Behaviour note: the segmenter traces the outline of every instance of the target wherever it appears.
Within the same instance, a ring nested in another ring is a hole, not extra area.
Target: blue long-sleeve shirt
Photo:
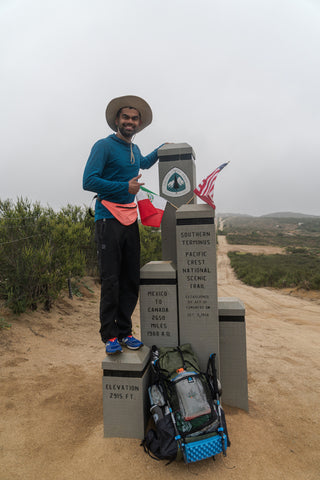
[[[143,157],[138,146],[132,143],[132,150],[134,157],[134,162],[132,161],[130,144],[119,138],[114,134],[111,135],[96,142],[92,149],[85,168],[83,178],[83,187],[84,189],[98,194],[100,199],[116,203],[127,204],[134,201],[135,195],[129,193],[129,180],[138,175],[140,169],[147,169],[156,163],[158,157],[156,149],[148,155]],[[106,218],[113,218],[113,214],[97,200],[95,208],[95,220]]]

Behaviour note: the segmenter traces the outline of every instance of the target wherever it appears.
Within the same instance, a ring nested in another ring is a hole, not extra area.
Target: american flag
[[[214,209],[215,209],[215,205],[213,199],[213,192],[215,183],[218,173],[230,162],[226,162],[221,165],[217,168],[208,176],[200,183],[196,189],[194,189],[194,193],[201,199],[208,204]]]

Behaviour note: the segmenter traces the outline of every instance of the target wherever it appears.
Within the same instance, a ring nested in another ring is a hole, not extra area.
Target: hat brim
[[[111,129],[117,132],[118,128],[115,122],[117,114],[121,108],[129,107],[134,108],[139,111],[141,118],[141,122],[139,126],[136,130],[137,133],[142,130],[146,127],[151,124],[152,120],[152,111],[150,107],[146,101],[139,97],[131,95],[126,96],[118,97],[111,100],[106,109],[105,113],[107,122]]]

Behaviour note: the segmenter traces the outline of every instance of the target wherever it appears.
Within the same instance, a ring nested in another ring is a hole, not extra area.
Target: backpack
[[[226,449],[230,444],[223,410],[220,404],[221,389],[216,375],[215,362],[215,354],[210,355],[206,373],[200,371],[199,364],[190,344],[186,344],[178,347],[158,348],[153,345],[151,354],[152,380],[148,390],[150,405],[150,412],[153,418],[155,428],[150,428],[142,442],[142,446],[149,455],[158,460],[166,459],[170,462],[181,457],[188,463],[210,457],[222,452],[226,456]]]

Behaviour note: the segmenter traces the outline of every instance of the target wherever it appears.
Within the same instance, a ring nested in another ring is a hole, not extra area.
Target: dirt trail
[[[301,299],[272,290],[247,287],[236,279],[230,267],[226,253],[229,248],[224,237],[219,237],[218,262],[218,296],[238,297],[245,303],[246,313],[250,413],[225,406],[232,445],[225,459],[219,456],[214,463],[210,459],[189,466],[175,462],[166,467],[165,462],[155,462],[144,453],[139,440],[127,439],[105,439],[103,435],[102,412],[101,362],[105,356],[98,332],[99,287],[90,278],[82,288],[83,298],[62,298],[51,313],[39,310],[9,321],[5,311],[0,315],[13,324],[10,329],[0,332],[1,389],[0,394],[1,419],[0,436],[0,480],[76,480],[141,479],[169,480],[178,478],[225,479],[257,479],[316,480],[320,479],[319,431],[320,351],[319,347],[320,301]],[[139,310],[134,317],[135,332],[139,334]],[[257,253],[263,247],[249,248]]]

